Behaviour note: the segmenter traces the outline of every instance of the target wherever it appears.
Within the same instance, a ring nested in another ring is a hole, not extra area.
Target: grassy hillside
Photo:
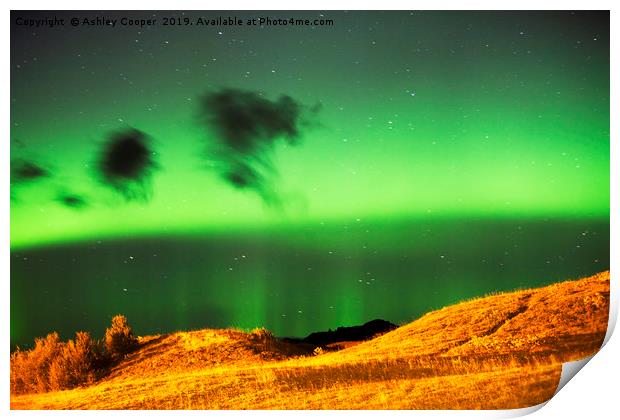
[[[333,352],[315,351],[307,346],[277,340],[262,329],[249,333],[233,330],[201,330],[140,338],[140,348],[117,365],[107,377],[90,386],[66,391],[27,395],[11,396],[11,407],[15,409],[279,409],[473,409],[520,408],[544,402],[552,396],[558,384],[562,362],[583,358],[597,351],[602,343],[607,327],[609,299],[609,271],[588,278],[558,283],[547,287],[494,295],[461,303],[431,312],[417,320],[376,338]]]

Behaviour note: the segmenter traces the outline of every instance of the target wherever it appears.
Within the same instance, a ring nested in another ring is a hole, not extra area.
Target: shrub
[[[74,339],[70,339],[66,343],[61,341],[59,335],[55,332],[49,334],[44,338],[35,338],[35,346],[30,350],[25,351],[18,348],[10,355],[10,388],[12,393],[17,394],[46,392],[73,388],[80,385],[92,382],[106,374],[112,361],[121,357],[137,348],[138,341],[124,316],[118,315],[113,318],[111,327],[106,330],[104,341],[93,340],[88,332],[77,332]]]
[[[105,349],[111,358],[118,359],[138,348],[138,341],[127,321],[126,317],[122,315],[117,315],[112,318],[111,327],[107,328],[105,334]]]
[[[59,355],[54,359],[50,365],[49,372],[50,388],[55,390],[68,389],[73,388],[84,383],[91,382],[94,378],[94,365],[96,358],[95,349],[89,334],[85,332],[77,332],[74,340],[69,340],[63,347]]]
[[[62,351],[63,344],[60,340],[58,333],[54,332],[49,334],[44,338],[39,338],[35,339],[35,347],[27,353],[23,359],[22,371],[24,379],[24,385],[27,391],[25,392],[45,392],[51,389],[49,373],[50,367],[52,363]]]
[[[321,347],[317,347],[313,350],[313,354],[316,356],[320,355],[325,354],[325,350]]]
[[[262,326],[261,328],[254,328],[251,332],[252,337],[257,340],[260,341],[264,342],[269,341],[274,339],[273,333]]]
[[[58,334],[54,332],[49,334],[44,338],[36,338],[35,347],[28,351],[17,350],[11,354],[11,368],[10,381],[11,391],[15,394],[45,392],[72,388],[95,379],[96,375],[95,362],[101,357],[87,332],[77,332],[74,340],[70,340],[66,343],[62,342]]]

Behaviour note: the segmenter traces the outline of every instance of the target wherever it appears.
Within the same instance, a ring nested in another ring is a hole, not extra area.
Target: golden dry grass
[[[579,359],[592,354],[600,348],[607,326],[609,299],[609,271],[584,279],[559,283],[546,287],[484,297],[433,311],[415,321],[374,339],[337,351],[312,356],[312,349],[274,339],[260,332],[250,333],[234,330],[201,330],[140,338],[140,350],[125,358],[105,379],[88,387],[42,394],[11,396],[11,408],[16,409],[475,409],[520,408],[544,402],[552,396],[558,384],[562,362]]]

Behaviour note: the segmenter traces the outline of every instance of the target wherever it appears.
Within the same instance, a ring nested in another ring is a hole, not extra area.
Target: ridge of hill
[[[304,338],[283,338],[282,340],[287,342],[329,347],[338,348],[345,342],[354,342],[353,344],[370,339],[399,327],[388,321],[380,319],[376,319],[367,322],[362,325],[350,326],[341,326],[333,330],[313,332]]]
[[[140,338],[140,348],[128,356],[105,378],[89,386],[66,391],[11,396],[11,408],[19,409],[265,409],[505,409],[526,407],[544,402],[554,394],[560,377],[562,362],[584,358],[596,352],[602,344],[607,328],[609,308],[609,271],[582,279],[557,283],[545,287],[492,295],[463,302],[430,312],[418,319],[377,337],[338,351],[314,350],[313,346],[276,339],[267,330],[259,329],[249,333],[232,329],[188,331]]]

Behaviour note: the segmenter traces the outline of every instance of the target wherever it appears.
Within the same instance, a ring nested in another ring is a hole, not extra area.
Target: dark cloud
[[[154,153],[150,146],[150,138],[142,131],[131,128],[119,132],[113,133],[104,144],[97,163],[97,170],[103,183],[113,188],[129,200],[136,199],[147,199],[150,195],[150,186],[152,174],[158,167],[154,157]]]
[[[21,139],[11,139],[11,148],[16,148],[23,149],[26,147],[26,143]]]
[[[238,162],[234,164],[230,163],[225,172],[221,173],[222,178],[236,189],[243,190],[249,190],[257,192],[262,200],[269,205],[277,205],[281,204],[280,199],[275,190],[271,181],[261,174],[259,170],[243,162]]]
[[[237,189],[250,190],[258,193],[266,203],[274,204],[279,200],[274,185],[274,179],[277,175],[277,171],[271,160],[272,153],[277,142],[282,141],[290,145],[297,145],[300,135],[300,129],[303,124],[301,116],[305,108],[289,96],[283,95],[276,100],[268,100],[256,92],[233,89],[221,89],[223,90],[206,94],[202,99],[200,112],[202,120],[214,134],[213,143],[208,151],[210,160],[214,162],[214,166],[224,180]]]
[[[50,171],[44,168],[37,163],[32,161],[21,159],[17,159],[12,161],[11,162],[11,183],[15,184],[20,183],[29,182],[46,178],[50,176]]]
[[[10,161],[10,199],[12,203],[17,203],[21,201],[21,193],[22,189],[34,184],[45,181],[52,177],[52,173],[51,170],[43,166],[30,158],[23,158],[19,157]],[[14,151],[12,147],[11,151],[12,155]]]
[[[89,206],[85,198],[79,195],[73,194],[68,194],[63,193],[58,196],[57,199],[58,202],[65,206],[76,210],[80,210]]]

